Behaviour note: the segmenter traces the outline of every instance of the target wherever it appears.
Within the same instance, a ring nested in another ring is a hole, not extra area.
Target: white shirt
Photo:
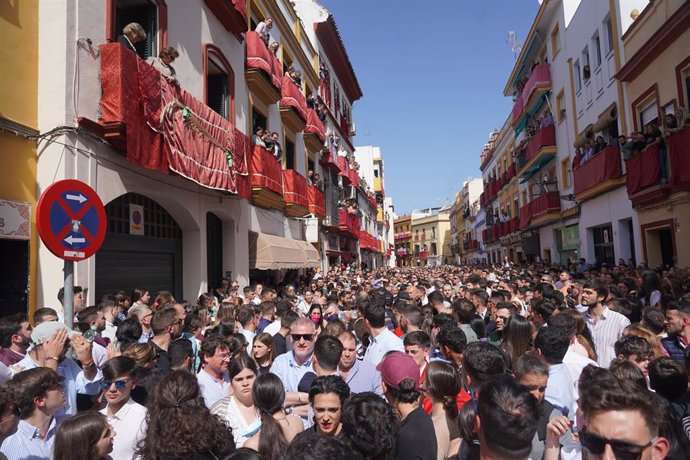
[[[364,361],[376,366],[382,361],[385,354],[391,351],[398,351],[405,352],[402,340],[389,330],[385,328],[377,337],[371,337],[371,342],[365,353]]]
[[[225,420],[232,429],[232,433],[235,443],[236,448],[241,448],[247,440],[260,430],[261,424],[261,420],[257,410],[254,420],[249,424],[242,414],[234,396],[228,396],[215,403],[211,409],[211,413],[218,416],[223,420]]]
[[[584,313],[585,321],[591,332],[597,355],[597,361],[600,366],[608,368],[611,362],[615,357],[614,344],[621,338],[623,330],[630,325],[630,320],[623,315],[605,307],[600,317],[595,322],[593,317],[587,312]]]
[[[267,333],[273,336],[278,333],[281,327],[281,323],[280,319],[276,319],[276,320],[267,326],[265,327],[263,332]]]
[[[221,381],[217,380],[209,374],[206,370],[202,369],[197,375],[197,379],[200,387],[201,393],[204,399],[206,406],[209,408],[219,400],[229,395],[230,387],[230,380],[228,372],[223,372]]]
[[[116,335],[117,327],[113,325],[114,324],[106,320],[105,327],[105,328],[101,333],[101,337],[110,339],[110,343],[115,343],[116,339]]]
[[[247,340],[248,345],[248,349],[251,350],[252,345],[253,347],[253,342],[256,335],[256,333],[251,331],[246,330],[242,328],[240,331],[245,337]]]
[[[112,416],[108,416],[108,406],[99,412],[107,416],[109,424],[114,428],[116,435],[113,441],[113,449],[109,456],[114,460],[127,460],[135,458],[134,451],[138,442],[144,437],[146,430],[146,422],[145,420],[147,412],[145,407],[137,403],[130,398],[118,412]]]

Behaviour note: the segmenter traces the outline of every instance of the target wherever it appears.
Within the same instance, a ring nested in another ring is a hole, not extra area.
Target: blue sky
[[[538,9],[538,0],[319,0],[334,15],[364,95],[354,106],[353,117],[357,127],[354,145],[380,145],[384,157],[386,193],[394,199],[396,213],[400,215],[418,208],[441,205],[452,201],[463,181],[470,177],[480,177],[479,156],[491,130],[501,128],[512,108],[512,101],[501,94],[514,64],[514,55],[506,41],[509,31],[516,31],[520,41],[524,41]]]

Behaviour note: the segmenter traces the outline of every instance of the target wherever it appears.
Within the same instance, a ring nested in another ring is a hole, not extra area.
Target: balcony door
[[[137,50],[137,54],[144,59],[153,56],[157,56],[159,51],[157,42],[159,25],[158,22],[158,7],[154,2],[147,0],[117,0],[115,10],[115,38],[121,34],[124,27],[128,24],[134,22],[138,23],[143,27],[147,34],[147,38],[133,45]]]

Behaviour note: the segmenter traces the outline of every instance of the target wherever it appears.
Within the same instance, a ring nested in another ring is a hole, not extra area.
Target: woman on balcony
[[[179,83],[176,77],[176,71],[171,65],[179,55],[179,52],[174,48],[170,46],[163,48],[159,54],[158,58],[150,57],[146,61],[162,74],[169,82],[179,86]]]

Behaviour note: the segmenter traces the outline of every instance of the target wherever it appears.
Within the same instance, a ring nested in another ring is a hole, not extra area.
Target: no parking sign
[[[62,180],[51,185],[42,193],[37,206],[37,230],[43,242],[54,255],[67,261],[78,261],[86,259],[94,255],[101,246],[105,238],[107,223],[105,211],[102,201],[95,191],[85,183],[75,180]]]

